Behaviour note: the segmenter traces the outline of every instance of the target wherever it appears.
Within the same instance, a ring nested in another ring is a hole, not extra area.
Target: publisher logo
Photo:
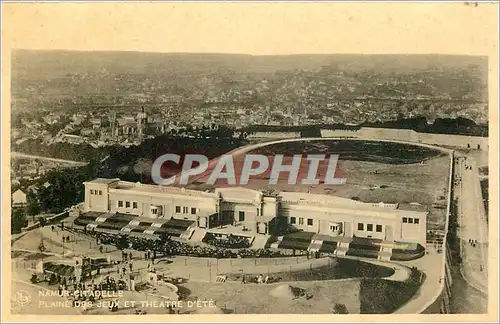
[[[21,307],[24,307],[30,304],[31,300],[31,296],[28,292],[24,290],[21,290],[17,292],[14,297],[15,302]]]

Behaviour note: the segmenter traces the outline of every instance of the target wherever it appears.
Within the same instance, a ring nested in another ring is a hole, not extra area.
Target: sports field
[[[449,157],[441,152],[405,144],[356,141],[343,141],[334,140],[330,141],[295,142],[272,145],[249,152],[249,154],[264,154],[268,156],[275,154],[285,154],[289,156],[296,154],[339,154],[339,160],[335,174],[346,179],[346,184],[326,184],[322,181],[317,185],[302,185],[300,181],[296,184],[291,185],[287,183],[288,173],[282,173],[277,185],[269,185],[269,170],[261,175],[253,176],[245,187],[258,190],[267,189],[273,189],[277,191],[296,191],[331,195],[373,203],[399,203],[401,209],[409,209],[429,212],[427,224],[429,230],[444,230],[448,179],[449,175]],[[189,186],[194,189],[208,189],[227,186],[227,182],[223,180],[212,186],[208,186],[198,183]],[[317,175],[320,180],[324,179],[327,165],[319,167]],[[307,167],[301,167],[299,174],[307,173]],[[287,163],[285,158],[283,164]],[[242,160],[244,156],[238,158]]]

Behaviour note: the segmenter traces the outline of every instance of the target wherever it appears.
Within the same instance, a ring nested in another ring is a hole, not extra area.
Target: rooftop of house
[[[190,190],[182,188],[169,186],[154,185],[146,184],[123,181],[119,181],[117,184],[112,186],[112,189],[118,190],[122,190],[131,191],[144,194],[167,194],[187,196],[200,196],[208,198],[216,198],[216,195],[212,192],[207,192],[195,190]]]

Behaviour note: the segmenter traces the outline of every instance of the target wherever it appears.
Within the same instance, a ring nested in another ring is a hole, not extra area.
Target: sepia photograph
[[[2,306],[10,321],[189,321],[294,320],[312,321],[496,321],[498,312],[498,3],[485,2],[419,3],[193,3],[13,3],[2,3],[2,283]]]

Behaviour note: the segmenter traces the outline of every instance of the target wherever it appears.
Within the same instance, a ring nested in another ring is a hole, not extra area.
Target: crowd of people
[[[201,246],[195,246],[164,236],[159,239],[149,238],[143,238],[91,231],[86,231],[85,233],[95,238],[97,243],[114,245],[122,249],[126,248],[153,253],[156,255],[149,258],[155,258],[157,253],[162,256],[166,257],[179,255],[180,256],[205,257],[217,258],[221,259],[226,258],[269,258],[289,256],[287,252],[267,249],[250,249],[246,248],[234,249],[212,246],[211,247]],[[126,240],[126,247],[122,246]]]
[[[227,238],[219,238],[214,236],[209,233],[208,232],[202,241],[215,247],[223,248],[236,249],[248,248],[252,245],[247,237],[231,235],[227,236]]]

